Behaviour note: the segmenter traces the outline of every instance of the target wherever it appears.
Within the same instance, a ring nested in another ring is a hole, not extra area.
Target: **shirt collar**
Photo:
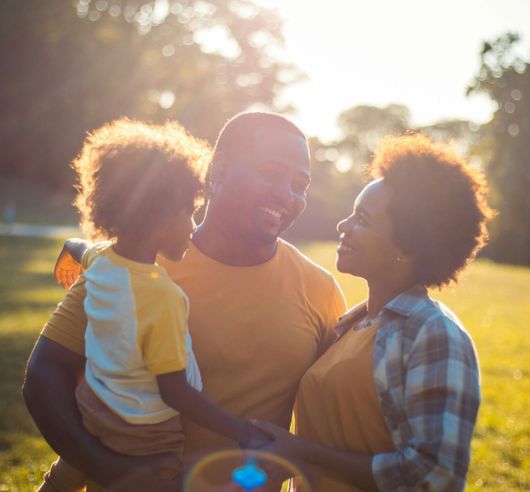
[[[428,299],[427,290],[423,285],[415,285],[414,286],[402,292],[387,303],[384,307],[385,310],[392,311],[402,316],[407,317],[411,316],[413,313],[422,308],[425,303]]]

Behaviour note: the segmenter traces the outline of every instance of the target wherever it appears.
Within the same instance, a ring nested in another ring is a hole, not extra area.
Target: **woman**
[[[308,371],[302,379],[297,400],[297,437],[265,421],[255,423],[276,440],[268,449],[310,469],[318,492],[365,490],[463,490],[469,459],[469,448],[480,400],[479,371],[472,341],[455,316],[444,305],[428,298],[427,287],[443,287],[454,279],[484,244],[487,237],[485,225],[492,214],[485,200],[485,184],[465,162],[448,148],[433,143],[421,134],[383,139],[371,165],[372,180],[356,199],[352,215],[339,223],[340,243],[337,250],[337,269],[366,279],[369,291],[368,299],[344,315],[337,326],[338,340]]]

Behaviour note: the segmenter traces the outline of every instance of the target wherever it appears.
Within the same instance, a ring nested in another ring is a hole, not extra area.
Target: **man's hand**
[[[67,291],[76,281],[81,273],[84,271],[80,263],[75,260],[68,250],[68,240],[64,245],[57,259],[54,269],[54,275],[57,282]]]

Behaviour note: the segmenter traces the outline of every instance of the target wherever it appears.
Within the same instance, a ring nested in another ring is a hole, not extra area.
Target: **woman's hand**
[[[251,449],[258,450],[263,448],[273,442],[273,438],[263,431],[256,426],[254,426],[252,422],[249,422],[249,439],[242,447],[245,449]]]
[[[279,426],[269,422],[257,420],[251,420],[251,423],[270,437],[274,441],[260,450],[270,452],[281,456],[287,459],[294,459],[300,456],[303,445],[303,441],[286,430]]]

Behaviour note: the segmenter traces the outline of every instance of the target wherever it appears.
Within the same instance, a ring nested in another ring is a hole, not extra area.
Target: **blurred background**
[[[364,169],[380,136],[420,130],[437,140],[449,140],[486,174],[497,216],[491,226],[491,241],[482,255],[448,291],[431,293],[451,307],[469,330],[477,346],[481,368],[483,399],[472,447],[472,458],[466,491],[530,491],[530,339],[528,335],[530,303],[530,0],[446,0],[442,2],[419,0],[322,0],[0,0],[0,324],[0,492],[34,490],[55,456],[33,424],[20,394],[26,361],[39,332],[64,293],[53,281],[53,266],[63,241],[49,235],[76,234],[77,216],[72,206],[74,174],[69,167],[87,132],[120,115],[159,122],[176,118],[195,135],[213,142],[226,119],[243,110],[260,109],[278,111],[293,119],[310,138],[313,177],[306,211],[287,235],[310,257],[334,273],[351,307],[366,296],[365,282],[335,271],[336,223],[350,213],[355,196],[364,182]]]
[[[0,7],[0,149],[0,196],[4,222],[75,223],[77,218],[71,207],[73,176],[68,164],[78,151],[86,132],[120,115],[156,121],[176,118],[194,134],[212,143],[225,120],[242,109],[269,109],[288,114],[311,138],[314,176],[307,211],[289,236],[292,240],[335,239],[335,223],[347,214],[363,180],[363,169],[377,140],[384,135],[419,129],[437,139],[453,139],[460,150],[469,153],[474,164],[485,170],[492,190],[492,202],[499,212],[485,256],[504,262],[530,265],[530,45],[530,2],[523,0],[458,2],[454,0],[439,3],[408,0],[403,2],[330,0],[323,3],[300,0],[68,0],[2,0]]]

